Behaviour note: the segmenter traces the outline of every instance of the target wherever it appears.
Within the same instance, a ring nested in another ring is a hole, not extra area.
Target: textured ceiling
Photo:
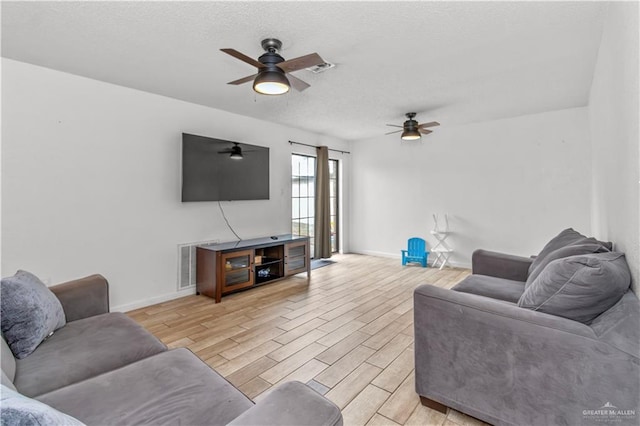
[[[369,138],[389,132],[386,123],[402,124],[405,112],[416,111],[420,122],[438,120],[444,126],[586,105],[598,49],[606,3],[592,2],[157,2],[2,2],[2,56],[104,81],[349,140]],[[231,47],[256,59],[262,52],[259,41],[272,36],[283,41],[282,56],[288,59],[315,52],[337,67],[318,74],[303,70],[293,74],[312,85],[309,89],[273,98],[254,94],[250,83],[236,87],[225,83],[254,73],[254,68],[219,51]]]

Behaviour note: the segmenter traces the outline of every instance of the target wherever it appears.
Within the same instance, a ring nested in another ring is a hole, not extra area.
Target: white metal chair
[[[435,255],[435,257],[432,266],[437,268],[439,263],[439,269],[442,270],[449,261],[450,256],[454,250],[449,246],[446,240],[450,234],[449,227],[448,217],[445,213],[444,218],[445,225],[444,229],[440,229],[438,222],[438,218],[437,214],[433,214],[434,222],[434,228],[430,233],[436,238],[437,242],[431,250]]]

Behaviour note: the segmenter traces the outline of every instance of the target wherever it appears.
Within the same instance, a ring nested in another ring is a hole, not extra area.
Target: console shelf
[[[310,267],[309,238],[287,234],[278,236],[239,241],[229,243],[201,245],[196,248],[196,292],[213,298],[218,304],[223,296],[238,291],[269,283],[293,275],[303,272],[307,272],[307,279],[310,279]]]

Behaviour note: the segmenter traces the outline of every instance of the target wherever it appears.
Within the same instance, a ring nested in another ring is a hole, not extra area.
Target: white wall
[[[110,282],[112,308],[126,309],[177,296],[177,244],[214,239],[231,242],[236,237],[227,229],[216,202],[180,203],[181,136],[184,132],[270,147],[270,201],[223,202],[229,222],[243,239],[290,232],[291,204],[291,140],[343,149],[349,147],[342,141],[205,107],[10,60],[2,59],[2,276],[12,275],[18,268],[30,270],[50,285],[94,273],[102,273]],[[348,157],[342,159],[348,177]]]
[[[594,236],[615,242],[617,250],[625,252],[634,278],[634,289],[638,291],[640,256],[640,212],[639,95],[639,12],[638,2],[614,2],[609,4],[590,95],[589,114],[593,156],[593,174],[592,225]]]
[[[353,142],[350,245],[353,252],[398,256],[410,236],[424,237],[433,246],[434,240],[429,233],[433,226],[432,213],[449,214],[452,234],[449,240],[455,251],[451,263],[469,267],[473,250],[482,248],[527,256],[538,252],[547,241],[567,226],[588,234],[590,230],[590,209],[591,161],[586,108],[576,108],[519,117],[451,127],[444,123],[418,142],[401,142],[399,135]]]

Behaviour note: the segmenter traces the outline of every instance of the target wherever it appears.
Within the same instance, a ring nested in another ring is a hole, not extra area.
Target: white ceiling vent
[[[308,70],[314,73],[320,73],[325,71],[331,68],[335,67],[335,64],[324,62],[324,63],[308,68],[305,69]]]

